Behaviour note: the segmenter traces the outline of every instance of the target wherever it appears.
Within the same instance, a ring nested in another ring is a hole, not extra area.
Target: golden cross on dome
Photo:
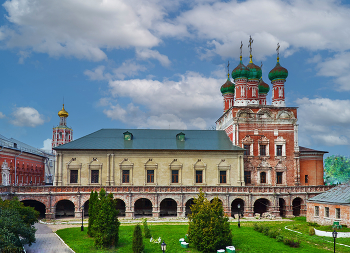
[[[276,48],[277,54],[277,61],[279,61],[279,51],[280,45],[281,44],[277,43],[277,50]]]
[[[229,65],[230,65],[228,60],[228,66],[227,64],[228,72],[228,79],[229,77]]]
[[[249,43],[248,48],[249,46],[250,56],[250,62],[248,63],[252,63],[252,46],[253,40],[251,36],[250,35]]]
[[[242,60],[242,52],[243,44],[241,40],[240,53],[240,60]]]
[[[264,67],[263,66],[263,64],[261,60],[261,64],[260,68]]]

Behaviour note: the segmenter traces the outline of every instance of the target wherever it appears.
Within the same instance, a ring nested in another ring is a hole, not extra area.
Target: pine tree
[[[116,202],[113,198],[113,194],[111,193],[106,196],[106,195],[103,189],[101,189],[99,203],[99,208],[97,218],[94,222],[95,242],[95,246],[99,248],[106,248],[117,245],[119,237],[119,227],[120,223],[118,219],[118,211],[116,208]]]
[[[133,253],[139,253],[143,252],[144,248],[144,246],[143,241],[141,228],[139,224],[137,224],[134,229],[133,238],[133,246],[132,244]]]
[[[93,224],[96,218],[96,214],[97,210],[96,207],[98,200],[98,193],[95,191],[91,191],[90,195],[89,204],[89,217],[88,226],[88,230],[87,234],[91,237],[95,236],[94,235],[93,226]]]
[[[151,234],[150,230],[147,223],[147,219],[145,218],[143,221],[143,226],[144,234],[145,238],[150,238],[152,237]]]
[[[220,202],[218,198],[214,198],[213,202],[211,203],[205,198],[204,194],[201,190],[197,198],[194,199],[194,203],[191,207],[192,212],[189,216],[189,228],[188,233],[190,242],[194,245],[197,250],[207,253],[208,252],[212,252],[224,247],[232,244],[232,233],[229,226],[228,217],[225,217],[221,201]]]

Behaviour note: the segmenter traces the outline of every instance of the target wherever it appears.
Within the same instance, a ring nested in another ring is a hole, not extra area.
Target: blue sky
[[[243,41],[243,61],[248,64],[248,42],[250,34],[253,39],[253,62],[259,65],[263,62],[263,80],[270,85],[267,75],[276,63],[276,44],[280,43],[280,63],[290,72],[286,82],[286,105],[299,107],[299,145],[329,151],[329,155],[349,155],[350,125],[350,6],[347,1],[299,0],[291,1],[269,0],[228,1],[196,0],[190,2],[179,0],[170,1],[152,0],[103,0],[99,1],[79,0],[48,1],[44,0],[10,0],[2,2],[0,10],[0,68],[1,78],[0,127],[2,135],[14,138],[38,148],[49,147],[53,127],[59,124],[57,112],[61,109],[64,97],[65,108],[70,113],[66,123],[73,128],[75,139],[103,128],[210,129],[223,112],[220,87],[227,79],[227,61],[230,61],[230,71],[239,64],[239,42]],[[271,104],[271,93],[267,102]]]

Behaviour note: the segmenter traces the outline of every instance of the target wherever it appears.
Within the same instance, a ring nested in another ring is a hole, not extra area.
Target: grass
[[[333,252],[333,238],[328,238],[308,235],[309,225],[304,218],[297,218],[293,221],[283,221],[263,222],[264,225],[280,230],[284,237],[298,238],[301,241],[300,248],[292,248],[265,235],[254,230],[253,227],[254,222],[241,222],[241,228],[237,228],[237,223],[232,223],[231,227],[233,236],[233,244],[236,248],[236,252],[253,253],[263,253],[276,252],[281,253],[288,252],[303,252],[314,253]],[[120,225],[119,241],[118,245],[115,249],[105,250],[98,250],[93,247],[93,239],[88,237],[85,231],[81,233],[80,228],[70,228],[59,230],[56,233],[77,253],[90,252],[88,253],[103,252],[109,252],[128,253],[132,252],[132,237],[134,225]],[[187,249],[181,248],[178,240],[183,237],[187,233],[188,225],[178,224],[149,224],[153,238],[161,237],[167,244],[167,253],[179,253],[183,252],[190,253],[198,253],[198,251],[191,247]],[[159,244],[150,243],[148,239],[144,239],[145,247],[144,253],[161,252]],[[350,253],[350,248],[338,245],[336,245],[336,252]],[[337,241],[338,242],[350,245],[350,238],[338,238]],[[302,235],[283,229],[286,226],[291,229],[299,231],[303,233]]]

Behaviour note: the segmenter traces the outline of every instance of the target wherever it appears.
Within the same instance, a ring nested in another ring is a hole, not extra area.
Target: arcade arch
[[[125,215],[126,207],[125,202],[121,199],[116,199],[116,208],[119,212],[118,214],[119,218],[120,216],[124,217]]]
[[[177,216],[177,205],[176,201],[170,198],[165,198],[167,199],[162,200],[160,204],[160,215],[161,217],[168,216]]]
[[[236,216],[234,215],[241,214],[242,217],[244,214],[244,201],[242,199],[238,198],[233,201],[232,200],[231,207],[231,216],[234,217]],[[239,209],[238,207],[239,205]]]
[[[257,199],[254,203],[254,214],[257,213],[259,213],[261,215],[266,212],[268,212],[270,204],[270,201],[264,198],[259,198],[261,199]]]
[[[300,216],[301,211],[302,199],[298,197],[296,198],[292,201],[292,203],[293,215],[296,216]]]
[[[192,213],[191,208],[190,210],[191,205],[195,204],[194,203],[194,199],[192,198],[190,199],[186,202],[185,209],[185,215],[186,217],[190,214]]]
[[[280,217],[285,217],[286,213],[286,203],[284,199],[283,198],[279,198],[279,211]]]
[[[22,200],[21,202],[25,205],[23,206],[28,206],[32,207],[37,211],[39,212],[39,218],[45,218],[46,208],[46,206],[42,203],[36,200]]]
[[[135,216],[152,216],[152,203],[149,199],[143,198],[141,198],[136,201],[134,205],[134,210]]]
[[[69,200],[61,200],[57,202],[56,207],[55,217],[74,217],[75,213],[75,206],[73,202]]]

